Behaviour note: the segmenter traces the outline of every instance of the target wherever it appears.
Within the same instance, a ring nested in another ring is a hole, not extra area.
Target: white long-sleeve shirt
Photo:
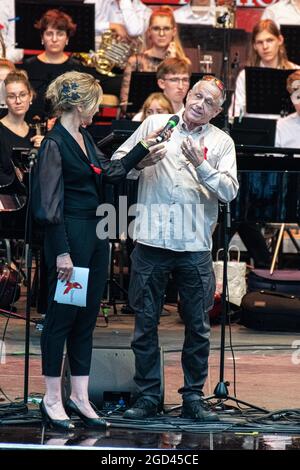
[[[110,28],[109,27],[110,23],[115,23],[122,24],[126,29],[129,36],[134,37],[141,35],[146,31],[152,10],[139,0],[120,0],[119,4],[114,0],[85,0],[85,3],[95,3],[95,22],[96,44],[98,46],[102,32]]]
[[[296,112],[286,117],[281,119],[277,122],[275,142],[275,147],[290,148],[300,148],[300,115]]]
[[[14,0],[0,0],[0,24],[4,27],[1,31],[6,47],[6,58],[14,62],[18,62],[22,60],[24,54],[24,50],[15,47],[15,20],[14,22],[15,15],[15,11]]]
[[[238,190],[235,148],[233,140],[225,133],[211,124],[207,124],[191,132],[186,130],[184,122],[181,118],[169,141],[164,143],[167,149],[167,154],[162,160],[150,167],[146,167],[141,171],[133,170],[129,176],[139,178],[138,199],[138,206],[131,215],[137,214],[132,237],[140,243],[175,251],[206,251],[211,250],[212,244],[211,236],[217,220],[218,212],[218,200],[229,202],[235,198]],[[146,118],[134,133],[113,155],[113,159],[122,158],[138,142],[151,132],[166,124],[171,115],[161,115],[157,114]],[[181,149],[181,143],[189,135],[198,146],[203,136],[208,158],[196,168],[183,156]]]
[[[272,5],[266,7],[262,15],[262,19],[270,19],[274,21],[280,28],[280,25],[300,25],[300,7],[295,4],[293,0],[280,0],[279,2]]]
[[[174,11],[174,16],[177,23],[188,24],[215,25],[216,18],[216,14],[215,1],[211,0],[209,7],[203,7],[203,11],[196,13],[192,8],[190,4],[185,5],[175,10]]]

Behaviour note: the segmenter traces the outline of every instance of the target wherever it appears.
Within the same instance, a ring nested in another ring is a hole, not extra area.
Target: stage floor
[[[263,413],[250,411],[244,413],[234,407],[235,403],[229,400],[217,406],[221,421],[215,424],[201,423],[181,419],[177,410],[141,424],[122,419],[121,414],[116,411],[109,415],[110,427],[103,432],[86,430],[77,423],[75,431],[66,435],[42,428],[37,403],[44,393],[44,387],[40,366],[40,333],[32,323],[30,330],[29,412],[26,416],[16,413],[12,421],[11,416],[4,416],[3,410],[9,399],[16,404],[23,401],[25,322],[19,319],[10,319],[5,334],[5,340],[2,344],[2,357],[0,366],[1,404],[0,448],[42,448],[63,448],[136,449],[249,449],[300,449],[300,443],[300,333],[261,332],[248,329],[236,323],[231,325],[231,339],[234,352],[234,361],[230,348],[229,326],[226,327],[225,373],[224,380],[230,382],[229,394],[234,396],[234,388],[238,398],[268,411],[285,410],[283,414],[277,413],[274,419]],[[183,382],[180,361],[183,336],[183,327],[175,306],[166,306],[167,312],[161,317],[160,330],[160,342],[164,352],[163,369],[165,381],[164,402],[166,410],[181,403],[181,398],[177,391]],[[111,308],[107,324],[101,315],[98,320],[94,336],[94,346],[108,349],[119,348],[129,348],[134,324],[134,316],[119,313],[114,315]],[[212,394],[220,376],[220,325],[212,325],[211,350],[208,377],[205,388],[205,395]],[[5,329],[7,318],[0,314],[0,324],[1,338]],[[32,317],[39,318],[33,310]],[[234,362],[236,378],[234,387]],[[24,305],[24,297],[19,304]],[[20,307],[17,312],[23,314]]]

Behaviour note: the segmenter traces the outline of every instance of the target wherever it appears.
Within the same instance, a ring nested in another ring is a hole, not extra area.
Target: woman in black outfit
[[[113,77],[103,76],[97,73],[96,69],[83,66],[78,60],[69,55],[64,51],[69,42],[70,37],[74,35],[76,31],[76,25],[68,14],[56,9],[52,9],[47,11],[35,24],[35,28],[39,30],[41,35],[41,41],[44,51],[38,55],[25,60],[21,67],[27,71],[30,80],[36,92],[37,96],[30,111],[30,118],[38,115],[42,120],[49,117],[50,110],[47,102],[45,102],[45,93],[49,84],[56,78],[65,72],[74,70],[89,73],[100,79],[103,87],[104,93],[107,93],[119,95],[122,76]]]
[[[54,426],[70,430],[73,426],[66,413],[75,413],[81,418],[86,426],[105,427],[105,421],[97,415],[88,400],[88,385],[92,346],[92,336],[100,306],[101,297],[106,283],[108,259],[108,239],[99,239],[96,234],[96,226],[100,219],[96,215],[96,209],[103,201],[103,182],[117,183],[148,154],[147,159],[151,165],[162,158],[165,152],[163,145],[154,145],[148,150],[161,129],[150,135],[133,149],[124,159],[117,161],[109,161],[96,147],[90,135],[83,126],[89,125],[100,103],[102,92],[100,85],[91,75],[74,71],[66,73],[56,79],[48,88],[46,97],[51,101],[55,115],[60,117],[51,132],[45,137],[37,159],[36,176],[34,180],[33,205],[36,219],[45,225],[45,253],[48,270],[49,297],[46,318],[41,340],[42,356],[42,368],[46,383],[46,393],[41,406],[41,412]],[[86,308],[60,304],[54,301],[57,278],[68,282],[72,273],[73,266],[89,267],[89,277]],[[65,341],[71,372],[71,395],[64,410],[61,394],[61,370]]]

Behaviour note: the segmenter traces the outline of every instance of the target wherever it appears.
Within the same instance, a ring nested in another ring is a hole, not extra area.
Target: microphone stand
[[[234,396],[230,396],[228,393],[229,382],[224,380],[225,356],[225,336],[226,324],[229,314],[229,304],[227,280],[227,257],[231,224],[230,202],[225,204],[221,205],[221,212],[223,212],[223,240],[224,244],[223,281],[223,286],[221,298],[221,332],[220,355],[219,381],[215,387],[213,395],[203,398],[206,400],[210,400],[216,398],[223,401],[230,400],[234,401],[238,404],[244,405],[267,414],[269,412],[265,409],[260,407],[239,399]]]
[[[28,166],[28,201],[26,218],[25,249],[25,260],[27,272],[26,306],[25,340],[24,381],[24,390],[23,392],[24,404],[28,403],[29,368],[30,346],[30,327],[31,305],[31,289],[32,267],[32,219],[31,208],[32,186],[32,170],[36,160],[37,149],[32,149],[28,156],[29,165]]]

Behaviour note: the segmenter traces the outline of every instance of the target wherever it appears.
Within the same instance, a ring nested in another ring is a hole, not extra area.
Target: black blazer
[[[32,205],[34,218],[45,226],[47,239],[50,240],[52,249],[55,256],[70,251],[64,223],[64,216],[70,216],[77,219],[84,219],[95,218],[98,205],[104,202],[103,193],[103,183],[106,181],[110,183],[119,183],[131,169],[135,167],[149,152],[141,143],[137,144],[123,159],[110,161],[96,146],[91,136],[84,128],[79,129],[84,139],[88,157],[84,153],[79,145],[69,132],[58,121],[53,129],[49,132],[43,141],[37,157],[37,162],[34,173],[33,184]]]

